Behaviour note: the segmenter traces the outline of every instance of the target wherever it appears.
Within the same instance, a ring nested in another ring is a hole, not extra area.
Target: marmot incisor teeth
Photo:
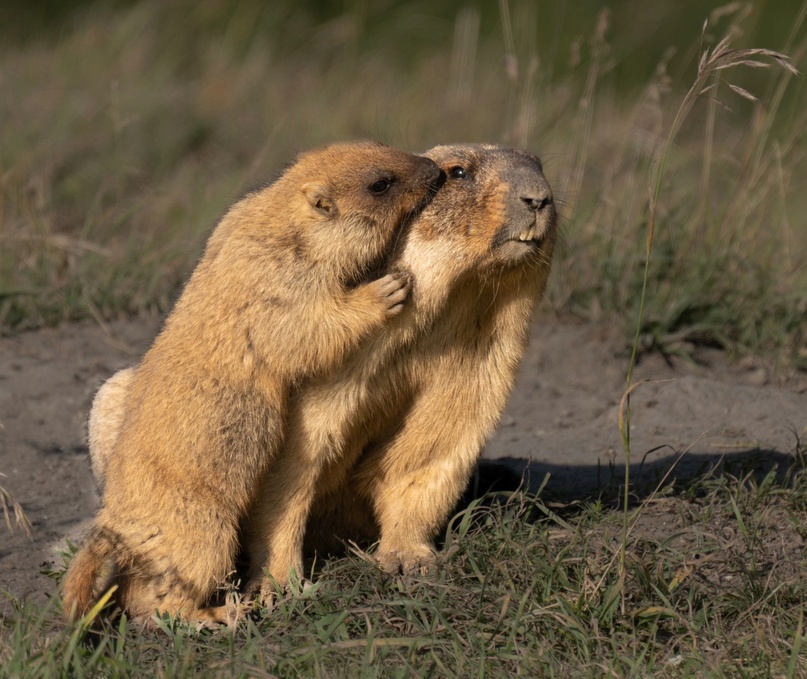
[[[230,613],[225,606],[210,606],[212,596],[234,568],[238,529],[282,438],[289,394],[293,387],[340,364],[402,309],[410,288],[406,274],[394,274],[356,286],[392,247],[404,224],[429,202],[443,176],[433,161],[370,142],[336,145],[304,154],[272,185],[248,195],[229,210],[212,234],[204,254],[163,329],[131,377],[118,435],[100,439],[115,445],[104,453],[107,462],[93,465],[104,474],[103,504],[89,535],[70,565],[63,587],[65,613],[70,617],[86,613],[104,588],[117,584],[116,602],[133,617],[148,617],[156,610],[198,621],[228,621]]]
[[[461,495],[487,438],[493,432],[511,390],[525,345],[531,314],[546,285],[556,233],[556,213],[551,190],[537,158],[526,152],[493,146],[459,145],[437,147],[426,153],[445,171],[448,180],[399,244],[389,268],[408,271],[416,282],[412,297],[404,312],[331,375],[303,383],[290,404],[287,437],[271,474],[266,477],[251,524],[248,552],[254,563],[249,583],[254,587],[262,564],[280,584],[287,580],[290,568],[301,572],[303,528],[308,518],[308,547],[326,550],[336,539],[380,538],[377,558],[388,572],[426,568],[434,561],[432,539]],[[262,595],[271,594],[272,582],[264,578]]]

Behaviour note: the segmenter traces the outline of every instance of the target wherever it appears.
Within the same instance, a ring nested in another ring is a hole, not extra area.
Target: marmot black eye
[[[455,166],[450,168],[448,172],[448,176],[453,179],[462,179],[467,177],[467,173],[465,169],[461,166]]]
[[[393,182],[393,180],[389,179],[382,179],[375,182],[369,186],[369,191],[373,194],[378,196],[383,194],[389,189]]]

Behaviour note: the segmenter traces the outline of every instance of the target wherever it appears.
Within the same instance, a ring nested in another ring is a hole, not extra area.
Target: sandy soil
[[[79,537],[99,504],[86,456],[85,421],[94,391],[116,370],[137,361],[160,326],[157,318],[147,318],[100,327],[90,322],[0,339],[0,471],[0,483],[18,499],[34,526],[33,539],[0,526],[0,590],[38,599],[54,594],[54,583],[39,571],[54,561],[54,549],[66,536]],[[549,472],[548,489],[583,500],[617,477],[624,460],[616,418],[623,391],[628,355],[624,342],[606,328],[537,318],[532,342],[523,363],[517,386],[495,439],[487,446],[482,486],[498,475],[505,485],[516,483],[527,466],[531,485],[538,486]],[[733,367],[719,351],[700,353],[698,365],[671,366],[655,355],[640,363],[634,378],[649,380],[633,392],[631,425],[634,477],[652,482],[682,453],[674,474],[686,477],[722,460],[741,461],[746,468],[769,469],[772,465],[787,466],[798,437],[807,437],[807,377],[792,376],[784,386],[773,386],[766,367],[749,362]]]

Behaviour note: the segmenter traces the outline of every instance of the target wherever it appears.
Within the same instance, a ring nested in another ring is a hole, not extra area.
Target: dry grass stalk
[[[4,517],[8,530],[12,531],[16,528],[22,529],[30,539],[33,533],[31,524],[24,512],[23,508],[16,500],[11,493],[2,486],[0,486],[0,506],[2,506]],[[5,477],[4,473],[0,475]]]

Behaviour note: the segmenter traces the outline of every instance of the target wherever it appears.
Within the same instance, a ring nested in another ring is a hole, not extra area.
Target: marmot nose
[[[553,202],[553,195],[548,183],[539,168],[531,161],[524,160],[513,167],[509,174],[511,208],[523,215],[525,211],[534,218],[542,214],[546,209],[551,207]]]
[[[531,211],[538,212],[544,209],[551,204],[552,200],[551,196],[541,190],[528,197],[522,196],[521,199]]]

